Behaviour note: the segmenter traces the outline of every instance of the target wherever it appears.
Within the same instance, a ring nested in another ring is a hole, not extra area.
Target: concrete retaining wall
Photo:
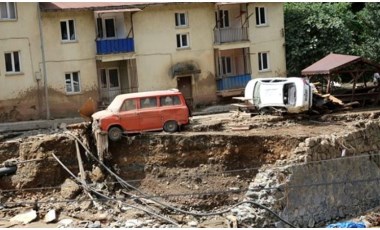
[[[292,160],[285,162],[278,161],[275,168],[262,169],[250,185],[246,197],[269,207],[282,217],[298,227],[310,227],[321,226],[332,221],[357,215],[380,204],[380,188],[379,184],[380,176],[380,121],[356,122],[354,129],[346,129],[353,131],[336,135],[308,138],[294,150]],[[245,206],[236,209],[235,213],[241,221],[246,222],[254,227],[270,227],[277,221],[276,227],[286,227],[279,220],[266,211]],[[253,218],[247,219],[243,213],[248,211]]]

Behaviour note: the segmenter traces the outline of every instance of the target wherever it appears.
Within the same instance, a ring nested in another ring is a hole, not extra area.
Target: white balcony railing
[[[247,27],[244,27],[240,28],[219,28],[214,29],[214,42],[217,44],[230,42],[247,41],[248,41],[248,36]]]

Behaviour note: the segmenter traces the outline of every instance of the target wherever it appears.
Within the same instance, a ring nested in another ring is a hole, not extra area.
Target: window
[[[0,2],[0,20],[9,19],[16,19],[16,4],[13,2]]]
[[[18,51],[14,52],[5,53],[5,60],[6,72],[9,73],[19,73],[20,71],[20,52]]]
[[[268,52],[261,52],[263,53],[258,53],[259,65],[259,71],[269,70],[269,63],[268,56]]]
[[[113,88],[119,88],[120,86],[119,76],[118,69],[116,68],[112,68],[108,69],[101,69],[100,72],[100,81],[101,87],[102,89]]]
[[[187,34],[177,34],[176,36],[177,44],[177,48],[184,48],[189,47],[189,35]]]
[[[115,23],[113,18],[106,18],[108,19],[104,19],[105,31],[105,37],[107,38],[111,38],[116,36],[115,27]]]
[[[175,13],[175,23],[176,27],[183,27],[188,25],[188,23],[187,14],[185,13]]]
[[[160,105],[163,106],[179,105],[181,104],[180,100],[178,96],[162,96],[164,97],[160,97]]]
[[[255,8],[256,16],[256,25],[265,25],[267,24],[266,17],[266,11],[265,7],[257,7]]]
[[[98,38],[115,38],[116,36],[115,19],[113,18],[97,18],[97,22]]]
[[[135,99],[127,99],[129,100],[125,100],[120,110],[121,111],[127,111],[136,110],[136,103]]]
[[[80,92],[80,85],[79,72],[73,72],[71,73],[66,73],[65,76],[66,92],[69,93],[76,93]]]
[[[148,108],[156,107],[157,105],[157,98],[155,97],[151,97],[147,98],[141,98],[140,101],[140,107],[141,109]]]
[[[229,23],[229,11],[227,10],[219,10],[219,19],[217,19],[217,22],[219,23],[219,27],[221,28],[225,28],[230,26]],[[216,17],[217,18],[217,14]]]
[[[232,72],[232,67],[231,58],[229,57],[221,57],[222,67],[222,74],[224,75],[233,73]]]
[[[64,41],[74,41],[76,40],[75,31],[74,20],[65,20],[60,22],[61,30],[61,40]]]

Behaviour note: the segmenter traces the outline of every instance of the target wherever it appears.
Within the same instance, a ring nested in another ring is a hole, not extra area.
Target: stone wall
[[[380,187],[377,183],[380,179],[380,122],[376,120],[367,122],[358,121],[353,127],[347,127],[347,132],[333,135],[308,138],[299,144],[292,154],[292,158],[285,161],[279,161],[272,167],[260,170],[255,179],[250,185],[246,196],[248,200],[253,200],[270,208],[282,217],[298,227],[310,227],[321,226],[332,221],[356,215],[380,204]],[[236,208],[233,212],[240,220],[254,227],[287,227],[267,211],[253,208],[249,205]]]

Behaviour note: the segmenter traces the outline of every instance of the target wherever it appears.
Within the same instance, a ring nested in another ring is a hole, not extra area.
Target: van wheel
[[[111,127],[108,132],[108,136],[111,141],[117,141],[121,139],[122,135],[122,130],[118,127]]]
[[[176,132],[178,129],[178,125],[176,121],[167,121],[164,125],[163,130],[164,128],[164,131],[172,133],[172,132]]]

